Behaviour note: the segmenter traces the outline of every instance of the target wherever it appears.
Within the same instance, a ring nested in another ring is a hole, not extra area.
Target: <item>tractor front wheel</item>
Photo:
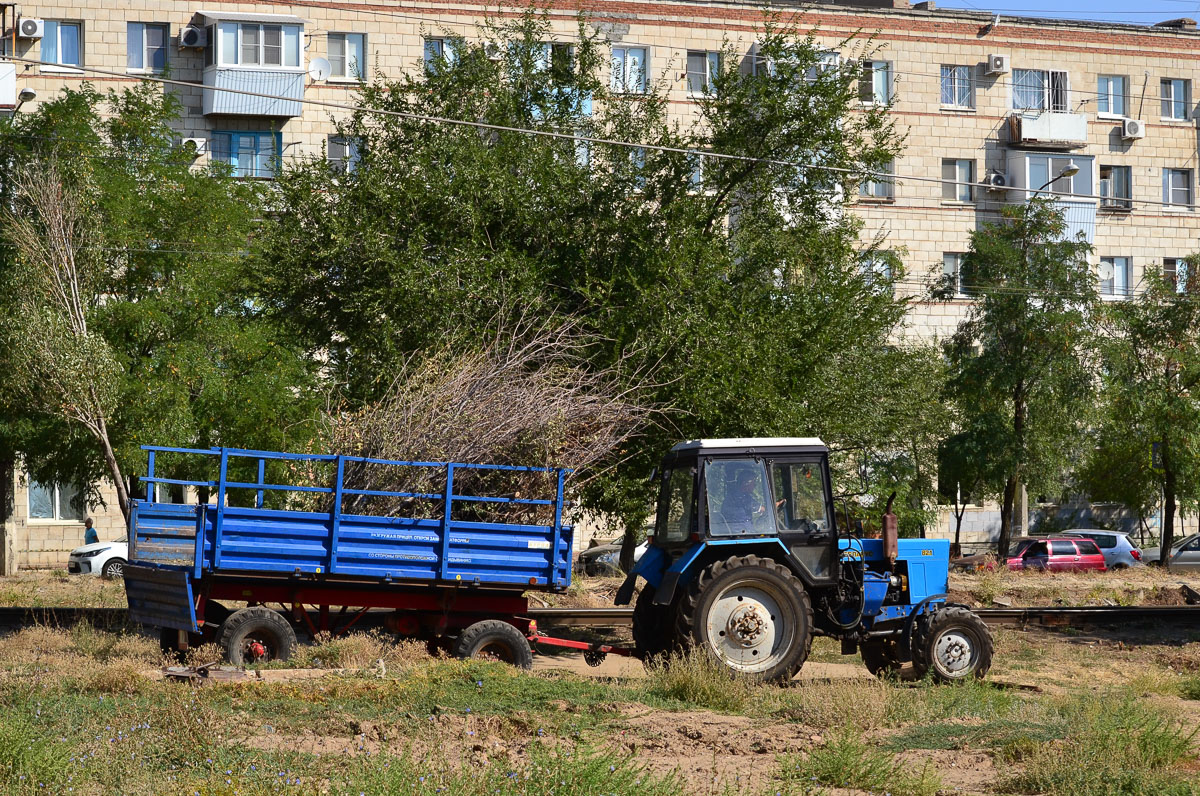
[[[743,556],[717,562],[704,569],[692,583],[679,605],[677,634],[682,643],[692,643],[732,672],[767,681],[786,682],[791,680],[807,659],[812,639],[812,610],[808,594],[792,572],[786,567],[772,560],[755,556]]]
[[[938,681],[951,682],[983,677],[990,668],[994,649],[993,641],[989,629],[978,616],[963,606],[944,606],[920,617],[914,630],[912,642],[913,664],[918,677],[930,672]]]

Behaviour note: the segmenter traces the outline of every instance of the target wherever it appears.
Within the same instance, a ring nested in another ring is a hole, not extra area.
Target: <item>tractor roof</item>
[[[824,452],[828,449],[820,438],[801,438],[779,437],[777,438],[725,438],[690,440],[678,443],[672,448],[672,452],[693,451],[700,453],[747,453],[751,454],[771,452],[779,453],[786,452]]]

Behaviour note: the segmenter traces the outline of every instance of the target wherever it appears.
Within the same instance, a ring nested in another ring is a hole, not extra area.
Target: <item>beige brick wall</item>
[[[19,569],[43,568],[65,568],[70,551],[83,544],[85,528],[83,522],[31,519],[29,515],[29,479],[18,467],[12,474],[14,493],[14,508],[11,529],[15,562]],[[92,518],[100,540],[106,541],[124,538],[126,533],[124,520],[119,508],[115,491],[107,482],[100,486],[100,493],[106,505],[90,504],[86,515]]]

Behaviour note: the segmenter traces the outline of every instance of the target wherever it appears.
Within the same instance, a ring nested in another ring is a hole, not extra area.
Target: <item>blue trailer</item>
[[[566,469],[394,460],[222,448],[196,449],[144,446],[148,456],[145,498],[133,501],[129,530],[130,560],[124,574],[131,619],[161,629],[165,648],[180,650],[207,640],[220,644],[233,663],[287,657],[296,644],[295,630],[339,632],[350,628],[369,608],[393,608],[388,627],[406,635],[453,640],[456,654],[486,654],[526,666],[530,661],[527,591],[563,591],[571,585],[572,527],[564,522]],[[405,470],[424,491],[374,490],[349,474],[380,470]],[[546,494],[485,494],[478,489],[499,477],[541,484]],[[197,460],[212,477],[198,480],[162,476],[164,458],[176,464],[186,457],[195,473]],[[194,502],[170,502],[183,488],[198,495]],[[247,602],[247,607],[233,612],[223,601]]]

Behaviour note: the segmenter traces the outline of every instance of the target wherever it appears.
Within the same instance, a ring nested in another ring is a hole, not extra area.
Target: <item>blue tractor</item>
[[[645,582],[637,596],[633,614],[633,634],[639,656],[648,661],[696,648],[735,672],[763,680],[788,682],[806,662],[814,634],[840,638],[843,655],[859,651],[868,668],[876,675],[911,663],[917,675],[950,682],[984,675],[990,667],[994,644],[985,623],[966,607],[947,602],[949,540],[898,539],[896,518],[887,507],[881,539],[861,539],[836,525],[827,446],[815,438],[772,438],[768,439],[709,439],[678,443],[664,459],[657,473],[659,492],[653,541],[617,594],[618,606],[631,602],[639,578]]]

